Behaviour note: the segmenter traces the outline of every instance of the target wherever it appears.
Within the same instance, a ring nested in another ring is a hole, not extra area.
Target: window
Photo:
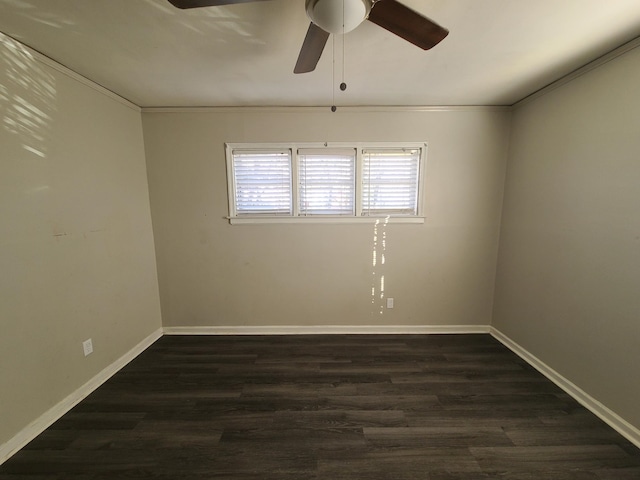
[[[356,153],[355,149],[341,151],[333,149],[318,150],[300,149],[298,155],[299,211],[301,215],[355,215],[355,187]]]
[[[363,202],[362,209],[363,215],[418,215],[418,203],[420,163],[420,149],[388,148],[386,149],[371,149],[363,151],[363,180],[362,187]]]
[[[276,145],[226,144],[229,196],[229,218],[232,223],[312,222],[370,221],[377,218],[386,218],[391,221],[423,223],[421,200],[423,190],[422,181],[426,144],[351,144],[298,144]]]
[[[238,150],[233,152],[234,194],[235,215],[292,215],[291,155],[289,151],[266,150],[262,151],[248,151]]]

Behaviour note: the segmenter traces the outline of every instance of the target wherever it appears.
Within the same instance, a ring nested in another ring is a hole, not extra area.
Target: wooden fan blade
[[[306,73],[314,71],[330,34],[313,23],[311,22],[305,38],[296,64],[294,70],[294,74]]]
[[[449,31],[427,18],[395,0],[380,0],[374,3],[368,18],[369,20],[406,40],[415,45],[425,50],[432,48],[444,39],[448,35]]]
[[[266,1],[264,0],[168,0],[171,4],[178,8],[183,9],[197,8],[204,7],[217,6],[230,5],[242,3],[246,3],[260,1]]]

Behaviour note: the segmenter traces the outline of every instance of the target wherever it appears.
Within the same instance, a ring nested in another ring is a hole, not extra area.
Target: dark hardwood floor
[[[640,480],[640,451],[489,335],[333,335],[329,336],[165,336],[0,467],[0,480],[226,479],[241,480],[379,480],[475,480],[498,479],[527,480]]]

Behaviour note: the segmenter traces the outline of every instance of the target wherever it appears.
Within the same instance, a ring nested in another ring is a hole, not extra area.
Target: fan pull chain
[[[343,10],[342,15],[343,22],[342,29],[342,68],[341,75],[342,81],[339,86],[341,91],[346,91],[347,86],[344,80],[345,78],[345,34],[344,30],[345,6],[344,0],[343,0],[342,5]],[[335,69],[335,35],[332,35],[332,49],[333,53],[332,66],[332,85],[335,85],[336,80]],[[337,108],[335,104],[335,90],[332,86],[332,100],[333,98],[331,109],[332,112],[336,112]]]
[[[347,87],[347,85],[345,82],[345,45],[346,43],[344,31],[344,25],[343,25],[342,46],[342,81],[340,85],[340,89],[341,91],[345,91]],[[343,22],[344,24],[344,0],[343,1]]]
[[[332,102],[331,111],[334,112],[338,109],[337,108],[335,104],[335,90],[333,86],[335,82],[335,35],[332,35],[332,85],[331,89],[332,93]]]

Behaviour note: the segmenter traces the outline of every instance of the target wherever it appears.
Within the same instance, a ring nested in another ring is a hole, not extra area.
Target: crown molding
[[[160,107],[142,107],[142,113],[216,113],[220,114],[233,113],[324,113],[334,115],[349,113],[414,113],[457,112],[479,111],[486,112],[511,112],[512,106],[477,106],[473,105],[465,106],[383,106],[338,106],[336,112],[331,112],[329,106],[224,106]]]

